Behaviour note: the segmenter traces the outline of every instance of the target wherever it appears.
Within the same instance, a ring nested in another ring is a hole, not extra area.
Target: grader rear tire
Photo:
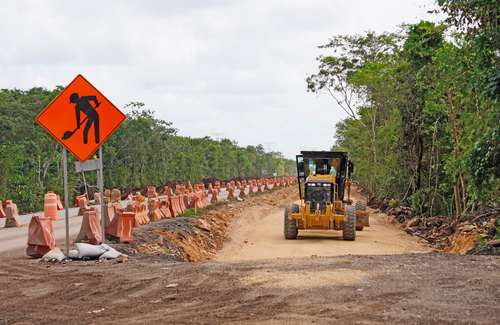
[[[289,240],[298,238],[297,237],[298,233],[297,221],[292,219],[289,219],[288,217],[290,213],[295,213],[299,212],[299,206],[296,204],[291,204],[286,207],[284,214],[284,235],[285,239]]]
[[[343,239],[351,241],[355,240],[356,236],[356,219],[355,208],[352,206],[347,206],[346,210],[346,214],[342,227],[342,231]]]
[[[364,228],[364,224],[362,218],[358,217],[358,211],[363,211],[359,209],[359,204],[358,206],[357,202],[354,208],[356,216],[357,216],[356,221],[356,231],[362,231]]]
[[[365,211],[367,206],[366,202],[361,200],[355,203],[355,208],[356,210]]]
[[[362,211],[362,217],[358,218],[358,223],[364,226],[364,227],[368,227],[370,226],[369,219],[369,214],[367,211],[367,205],[366,201],[364,201],[360,200],[362,201],[357,201],[355,205],[355,210],[358,211]]]

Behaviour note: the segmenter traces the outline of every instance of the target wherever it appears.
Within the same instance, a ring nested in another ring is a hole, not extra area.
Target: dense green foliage
[[[445,214],[458,216],[485,206],[499,205],[500,191],[500,111],[498,100],[500,90],[499,47],[500,42],[498,24],[500,19],[498,1],[490,0],[438,0],[439,9],[448,16],[440,25],[426,21],[405,26],[401,33],[377,35],[371,32],[363,35],[335,36],[322,48],[329,53],[319,57],[319,71],[307,78],[308,89],[313,92],[326,92],[349,116],[336,125],[336,148],[348,151],[355,163],[356,177],[376,198],[390,197],[410,203],[418,214],[427,215]]]
[[[128,107],[128,118],[121,127],[104,146],[105,187],[138,188],[153,184],[160,185],[169,181],[182,180],[199,181],[206,177],[227,180],[227,179],[269,176],[276,172],[279,175],[294,174],[294,162],[286,159],[278,152],[265,152],[261,145],[255,146],[239,147],[236,142],[226,139],[218,141],[208,138],[190,138],[177,135],[171,123],[155,118],[152,111],[145,109],[142,103],[130,103]],[[49,90],[37,88],[26,91],[16,90],[0,90],[0,199],[13,199],[22,211],[33,211],[41,209],[43,205],[43,195],[48,191],[62,193],[62,180],[61,147],[51,136],[35,123],[35,117],[62,89]],[[69,181],[72,197],[81,190],[82,175],[74,172],[74,158],[69,154]],[[89,172],[85,174],[87,183],[96,184],[96,178],[94,172]]]

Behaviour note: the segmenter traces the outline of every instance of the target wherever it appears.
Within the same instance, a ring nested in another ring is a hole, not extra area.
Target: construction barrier
[[[193,192],[189,192],[183,195],[184,207],[187,208],[194,208],[195,201],[195,197]]]
[[[101,202],[100,194],[99,192],[95,192],[93,195],[94,200],[94,204],[99,205]]]
[[[104,219],[106,228],[110,224],[114,217],[116,212],[116,210],[121,209],[121,207],[120,203],[106,203],[104,207]]]
[[[56,194],[52,192],[49,192],[45,194],[44,199],[44,217],[53,220],[57,220],[58,218],[58,199]]]
[[[226,189],[228,193],[227,200],[230,201],[235,200],[234,191],[234,187],[231,185],[229,185]]]
[[[182,214],[182,211],[180,205],[180,197],[178,196],[170,196],[169,199],[170,206],[169,206],[171,214],[173,217],[177,217],[178,215]]]
[[[110,240],[118,240],[121,242],[129,243],[133,241],[133,235],[132,233],[133,229],[136,225],[135,213],[126,211],[120,209],[115,211],[115,216],[108,227],[106,229],[106,238]]]
[[[171,196],[173,196],[174,195],[173,190],[170,186],[165,186],[164,189],[164,195]]]
[[[90,208],[88,205],[88,201],[86,196],[84,195],[80,196],[78,196],[78,201],[77,206],[79,207],[78,216],[83,216],[84,213],[90,209]]]
[[[168,196],[161,196],[157,199],[159,199],[160,206],[159,208],[162,218],[172,218],[172,214],[170,208],[170,201]]]
[[[182,184],[178,183],[175,186],[175,195],[179,195],[184,193],[186,191],[186,187]]]
[[[247,196],[245,192],[245,188],[244,185],[241,185],[238,187],[239,191],[239,198],[243,199]]]
[[[98,208],[92,208],[84,213],[81,226],[80,231],[76,238],[75,242],[85,242],[89,243],[93,245],[98,245],[102,243],[102,232],[100,223],[99,212]]]
[[[219,190],[217,189],[213,189],[211,193],[211,197],[210,202],[212,204],[214,204],[218,202],[218,198]]]
[[[37,258],[41,257],[51,250],[56,246],[54,235],[53,233],[52,220],[34,215],[31,219],[28,230],[28,246],[26,251],[26,255]]]
[[[6,200],[5,211],[6,219],[4,228],[20,227],[21,225],[20,219],[19,217],[17,205],[10,200]]]
[[[111,191],[108,189],[107,188],[104,192],[104,201],[106,204],[111,203]]]
[[[148,186],[147,189],[147,197],[148,199],[152,198],[156,198],[158,197],[158,193],[156,191],[156,187],[154,186]]]
[[[1,200],[0,202],[0,218],[6,218],[6,215],[3,202]]]
[[[129,212],[134,212],[135,216],[136,224],[141,225],[149,224],[150,220],[148,216],[145,203],[140,201],[133,201],[127,205],[127,207],[126,211]]]
[[[64,210],[64,207],[61,200],[60,195],[57,194],[56,197],[57,195],[57,208],[59,211]]]
[[[154,197],[148,200],[148,214],[150,221],[158,221],[162,219],[162,214],[160,210],[160,202],[158,198]]]
[[[185,199],[189,197],[188,196],[187,194],[183,194],[179,195],[179,206],[182,214],[186,209],[187,209],[187,208],[185,204]]]
[[[206,207],[208,205],[208,201],[207,197],[203,191],[198,191],[194,193],[195,200],[194,205],[194,207],[198,209]]]
[[[188,208],[195,208],[200,209],[219,201],[219,195],[223,187],[228,192],[227,201],[236,200],[235,189],[239,190],[238,196],[243,199],[250,195],[282,186],[291,185],[295,180],[293,176],[276,178],[246,179],[235,181],[207,183],[207,191],[203,183],[197,183],[193,185],[189,182],[185,184],[179,183],[175,184],[175,194],[171,186],[165,185],[163,189],[163,195],[159,196],[154,186],[148,186],[147,191],[148,200],[146,209],[145,197],[139,192],[128,195],[129,203],[124,211],[119,203],[107,204],[105,208],[106,237],[118,239],[122,242],[132,242],[132,228],[165,218],[171,218],[179,216]],[[111,201],[120,202],[121,192],[114,188],[111,192]],[[89,213],[87,218],[93,218],[93,214]],[[110,194],[110,190],[106,190],[105,195]],[[247,185],[249,192],[245,192]],[[86,203],[86,199],[79,200]],[[86,206],[81,203],[85,210]]]
[[[120,190],[115,188],[116,189],[112,189],[111,194],[111,202],[113,203],[117,202],[121,202],[121,192]]]

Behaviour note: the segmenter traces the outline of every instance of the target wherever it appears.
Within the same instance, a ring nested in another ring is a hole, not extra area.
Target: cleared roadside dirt
[[[139,243],[136,249],[144,249],[125,263],[72,262],[65,264],[44,264],[24,257],[21,252],[0,253],[0,324],[263,324],[500,324],[500,258],[492,256],[468,256],[424,252],[428,249],[391,224],[384,215],[372,216],[372,227],[359,233],[356,242],[344,242],[334,237],[322,238],[308,236],[295,241],[285,241],[282,236],[283,207],[296,198],[295,189],[288,188],[252,197],[245,201],[213,208],[203,217],[173,219],[139,228],[137,234],[142,241],[154,240],[153,247],[163,248],[163,252],[146,252],[149,246]],[[192,263],[173,262],[171,257],[179,258],[210,261]],[[351,253],[360,255],[320,256]],[[288,253],[295,258],[280,258]],[[226,247],[217,255],[217,248]],[[253,255],[254,260],[244,260]]]
[[[428,252],[429,248],[421,244],[418,239],[407,234],[391,223],[389,218],[385,214],[375,213],[370,208],[370,227],[365,227],[363,231],[356,232],[356,241],[343,241],[341,231],[299,231],[299,240],[283,240],[283,222],[284,204],[278,207],[262,205],[250,207],[233,223],[229,238],[225,243],[221,251],[217,255],[216,259],[220,261],[231,261],[289,257],[320,256],[357,255],[377,255]],[[354,189],[353,194],[354,200],[360,200],[361,196]]]
[[[166,263],[132,260],[128,263],[99,265],[94,263],[50,266],[33,261],[15,260],[0,268],[0,296],[2,303],[0,324],[312,324],[498,324],[500,320],[500,259],[492,256],[465,256],[432,253],[421,254],[382,256],[351,256],[316,258],[279,259],[241,262]]]

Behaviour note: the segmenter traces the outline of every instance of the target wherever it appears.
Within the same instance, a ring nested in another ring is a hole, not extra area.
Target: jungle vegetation
[[[266,152],[262,145],[241,147],[234,141],[228,139],[216,140],[209,137],[201,138],[192,138],[179,135],[172,123],[156,118],[153,111],[146,108],[143,103],[132,102],[125,109],[128,118],[103,147],[105,187],[126,189],[143,188],[148,185],[162,185],[168,182],[179,181],[200,181],[205,178],[227,180],[237,178],[244,178],[290,174],[295,175],[295,165],[293,161],[285,159],[280,152]],[[0,199],[12,199],[23,212],[39,211],[43,206],[43,198],[47,190],[62,194],[62,147],[43,129],[35,123],[35,116],[64,88],[59,87],[55,89],[33,88],[28,90],[8,89],[0,89]],[[95,172],[88,172],[83,175],[75,172],[73,155],[68,154],[70,198],[80,193],[84,175],[92,193],[97,183]]]
[[[355,164],[356,179],[371,193],[373,198],[390,198],[410,204],[420,216],[444,215],[459,216],[486,207],[498,206],[500,195],[500,111],[498,97],[500,92],[499,5],[498,0],[437,0],[437,9],[447,17],[439,23],[424,21],[410,25],[402,25],[400,32],[378,34],[371,31],[360,35],[336,35],[319,48],[324,49],[324,55],[318,57],[318,71],[307,77],[308,90],[317,93],[327,93],[345,113],[347,117],[336,124],[334,148],[348,151]]]

